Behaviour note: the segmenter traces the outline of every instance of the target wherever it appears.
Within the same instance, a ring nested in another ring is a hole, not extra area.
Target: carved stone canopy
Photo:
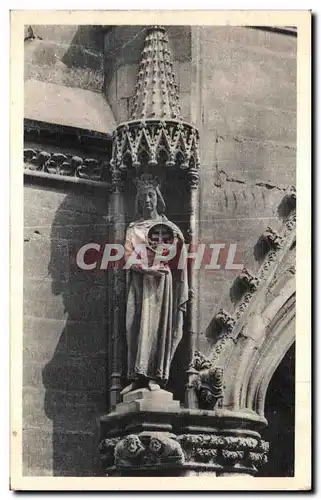
[[[136,120],[120,125],[117,129],[114,136],[114,147],[113,162],[122,170],[126,170],[132,167],[137,170],[146,165],[150,167],[158,165],[169,167],[177,166],[184,169],[199,168],[198,145],[198,132],[194,127],[184,122],[176,120],[169,121],[152,119],[142,121]]]
[[[164,27],[154,26],[149,29],[142,52],[134,98],[132,115],[130,120],[119,125],[114,133],[111,167],[124,173],[130,171],[136,176],[147,170],[151,171],[157,166],[164,168],[176,167],[187,170],[187,177],[192,188],[198,185],[198,171],[200,163],[199,154],[199,135],[197,129],[190,124],[183,121],[180,116],[179,97],[167,36]]]

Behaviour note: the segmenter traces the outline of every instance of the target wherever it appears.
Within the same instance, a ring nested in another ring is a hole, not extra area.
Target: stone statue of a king
[[[136,213],[136,221],[129,224],[126,234],[125,252],[127,283],[126,332],[128,353],[127,378],[131,384],[123,389],[122,395],[139,388],[145,387],[151,390],[158,390],[166,385],[169,377],[170,366],[176,349],[183,336],[183,321],[188,298],[188,286],[186,260],[182,254],[185,250],[184,238],[180,229],[164,215],[166,206],[157,181],[148,175],[137,180]]]

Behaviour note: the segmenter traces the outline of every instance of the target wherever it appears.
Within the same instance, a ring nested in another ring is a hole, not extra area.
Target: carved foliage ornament
[[[45,172],[45,173],[73,177],[98,181],[107,181],[109,177],[109,162],[105,160],[103,161],[93,158],[83,158],[79,156],[75,156],[58,153],[52,153],[38,149],[26,148],[24,151],[24,160],[25,168],[29,170]]]
[[[212,434],[201,434],[197,435],[191,434],[187,434],[177,437],[184,451],[186,461],[206,463],[210,463],[222,467],[227,465],[231,466],[239,465],[256,469],[256,467],[263,465],[267,462],[267,455],[269,448],[269,443],[260,439],[249,437],[244,437],[228,436]]]
[[[267,456],[269,449],[269,443],[261,439],[244,436],[229,436],[217,434],[184,434],[177,437],[171,436],[161,433],[150,433],[132,434],[125,437],[109,438],[102,440],[99,446],[100,456],[105,467],[110,468],[114,466],[119,469],[142,468],[149,468],[174,465],[182,465],[186,463],[211,464],[218,467],[231,466],[240,466],[250,468],[254,471],[267,462]]]

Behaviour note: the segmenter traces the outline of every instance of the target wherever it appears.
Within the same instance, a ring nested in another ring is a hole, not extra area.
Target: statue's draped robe
[[[175,351],[183,335],[183,320],[188,298],[187,264],[181,270],[176,267],[159,277],[147,274],[130,268],[127,272],[127,292],[126,329],[128,353],[128,380],[134,380],[141,376],[164,382],[168,380],[170,367]],[[181,247],[181,251],[185,251],[183,236],[179,228],[162,215],[158,220],[143,220],[131,223],[126,231],[125,254],[126,260],[138,245],[147,245],[147,235],[150,228],[156,222],[164,222],[171,227],[176,234]]]

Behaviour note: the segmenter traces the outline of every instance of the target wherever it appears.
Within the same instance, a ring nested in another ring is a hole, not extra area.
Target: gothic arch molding
[[[295,294],[293,294],[284,304],[275,316],[267,328],[267,334],[265,339],[250,375],[246,393],[246,407],[251,408],[261,416],[264,416],[265,399],[269,383],[274,373],[295,340]]]
[[[295,268],[293,264],[295,256],[294,250],[295,242],[295,234],[287,242],[285,250],[280,257],[277,264],[255,293],[247,310],[240,321],[236,324],[233,337],[219,357],[218,364],[224,367],[225,390],[224,407],[236,411],[252,411],[264,418],[264,405],[267,388],[273,374],[295,339]]]

